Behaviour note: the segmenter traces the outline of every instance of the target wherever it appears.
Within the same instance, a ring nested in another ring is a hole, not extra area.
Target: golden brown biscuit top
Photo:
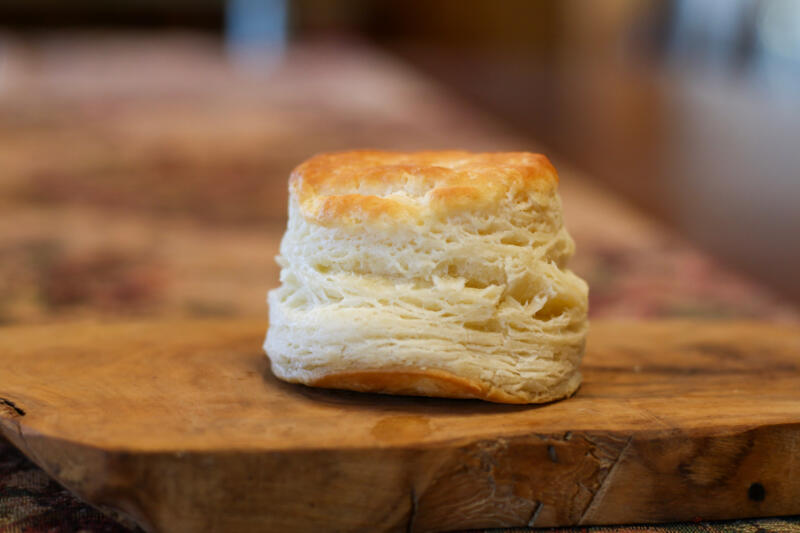
[[[324,225],[381,221],[418,223],[428,217],[440,217],[459,212],[490,208],[510,193],[529,192],[554,192],[559,181],[556,171],[545,155],[523,152],[473,153],[461,151],[394,152],[363,150],[316,155],[295,168],[290,179],[290,192],[298,202],[302,215]]]

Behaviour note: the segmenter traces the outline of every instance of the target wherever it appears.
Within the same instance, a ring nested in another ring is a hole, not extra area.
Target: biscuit
[[[471,153],[459,151],[415,152],[354,151],[318,155],[299,165],[290,176],[289,220],[280,248],[281,285],[268,293],[270,323],[264,346],[274,374],[282,380],[316,386],[382,393],[478,399],[507,403],[540,403],[572,395],[580,383],[579,367],[587,335],[588,286],[565,266],[575,247],[563,224],[557,173],[545,156],[529,153]]]

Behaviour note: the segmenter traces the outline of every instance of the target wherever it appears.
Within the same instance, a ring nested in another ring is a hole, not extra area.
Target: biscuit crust
[[[313,380],[307,383],[312,386],[357,391],[399,395],[483,400],[499,403],[518,404],[539,403],[558,400],[571,395],[576,391],[580,383],[580,374],[576,375],[562,387],[539,394],[533,394],[522,391],[512,394],[483,382],[458,376],[450,372],[434,369],[394,368],[382,368],[332,373]]]
[[[290,179],[290,191],[298,200],[302,215],[321,224],[356,223],[386,221],[419,223],[429,215],[446,216],[460,211],[490,208],[509,192],[552,191],[557,187],[558,174],[545,155],[524,152],[474,153],[462,151],[428,151],[411,153],[364,150],[316,155],[295,168]]]

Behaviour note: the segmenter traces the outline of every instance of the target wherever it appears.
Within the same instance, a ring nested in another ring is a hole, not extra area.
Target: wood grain
[[[380,396],[309,388],[281,383],[272,377],[259,347],[267,324],[262,320],[87,323],[3,328],[0,337],[0,430],[47,472],[86,501],[126,513],[150,531],[375,530],[430,531],[461,528],[534,525],[602,524],[800,514],[800,332],[797,327],[743,322],[594,322],[584,366],[585,383],[572,399],[543,406],[506,406],[479,402]]]

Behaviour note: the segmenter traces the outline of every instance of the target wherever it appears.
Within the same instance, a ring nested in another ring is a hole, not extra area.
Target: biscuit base
[[[403,367],[363,369],[325,373],[310,379],[300,379],[288,376],[273,364],[272,369],[274,375],[284,381],[316,387],[385,394],[462,399],[478,399],[495,403],[516,404],[546,403],[568,397],[575,393],[581,382],[581,374],[577,372],[555,387],[543,392],[519,391],[509,392],[487,383],[459,376],[444,370],[427,368]]]

